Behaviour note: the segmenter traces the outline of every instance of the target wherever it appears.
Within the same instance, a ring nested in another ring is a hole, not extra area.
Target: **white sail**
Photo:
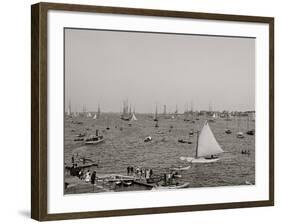
[[[214,112],[213,116],[214,120],[216,118],[216,114]]]
[[[70,116],[71,114],[71,108],[72,107],[68,106],[67,115]]]
[[[223,151],[222,149],[216,140],[210,127],[207,121],[206,121],[199,135],[198,143],[197,156],[200,157],[205,157],[221,153],[223,153]]]
[[[132,119],[131,117],[130,121],[136,121],[137,119],[134,113],[133,112]]]
[[[92,117],[92,116],[90,112],[88,112],[87,117]]]
[[[97,115],[95,114],[93,117],[94,121],[95,120],[97,119]]]

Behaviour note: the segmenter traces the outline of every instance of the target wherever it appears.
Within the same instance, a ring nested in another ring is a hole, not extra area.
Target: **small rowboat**
[[[253,129],[248,131],[245,133],[248,135],[255,135],[255,130]]]
[[[237,138],[241,138],[240,139],[244,138],[244,136],[243,132],[238,132],[237,134]]]
[[[181,143],[187,143],[189,141],[182,139],[178,139],[178,142]]]
[[[226,129],[225,132],[227,134],[231,134],[233,132],[229,129]]]
[[[123,185],[126,186],[131,186],[133,183],[133,181],[123,181]]]
[[[122,181],[116,181],[115,184],[119,186],[120,185],[122,184]]]

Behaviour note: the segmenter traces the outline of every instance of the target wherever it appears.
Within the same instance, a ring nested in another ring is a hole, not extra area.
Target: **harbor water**
[[[197,136],[189,137],[189,131],[193,130],[195,132],[201,129],[207,117],[203,116],[199,116],[198,120],[194,118],[193,122],[184,120],[183,116],[178,116],[173,119],[159,116],[158,127],[154,127],[156,123],[153,119],[153,115],[149,114],[136,114],[137,120],[129,122],[121,120],[119,114],[109,113],[103,113],[100,118],[95,120],[90,117],[65,117],[64,148],[64,157],[65,163],[71,163],[72,155],[88,158],[96,162],[99,166],[89,168],[90,171],[96,170],[98,176],[117,174],[127,175],[127,167],[130,166],[152,169],[154,174],[161,175],[168,173],[170,168],[175,167],[183,167],[187,166],[187,162],[180,159],[180,157],[195,157],[196,140]],[[181,172],[181,178],[178,179],[179,183],[189,182],[191,188],[196,187],[212,187],[242,185],[248,183],[255,184],[255,135],[247,135],[246,132],[251,129],[255,129],[255,121],[248,121],[248,117],[240,117],[239,123],[235,117],[228,121],[223,118],[216,119],[215,122],[209,122],[209,125],[217,141],[224,151],[220,156],[219,162],[200,164],[192,164],[190,169]],[[76,137],[79,133],[86,133],[87,136],[96,134],[96,129],[104,138],[104,142],[94,145],[87,145],[82,141],[74,141]],[[79,186],[75,191],[65,191],[66,194],[74,193],[97,192],[100,191],[88,188],[79,190]],[[244,138],[237,138],[235,134],[239,131],[244,132]],[[179,139],[185,139],[192,142],[192,144],[178,142]],[[152,141],[148,142],[144,142],[144,138],[152,136]],[[249,155],[241,154],[242,149],[250,152]],[[233,133],[229,134],[224,133],[226,128],[230,129]],[[70,176],[65,174],[65,182]],[[129,190],[135,190],[133,187]]]

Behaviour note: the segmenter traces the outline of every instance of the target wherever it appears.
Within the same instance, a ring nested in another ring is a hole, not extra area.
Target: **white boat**
[[[171,171],[181,171],[190,169],[191,166],[186,166],[188,167],[180,167],[170,168]]]
[[[179,159],[184,160],[185,160],[191,163],[209,163],[216,162],[220,159],[217,155],[222,153],[224,152],[223,150],[218,143],[207,121],[206,120],[199,134],[197,131],[197,136],[196,153],[195,157],[182,157]]]
[[[236,135],[236,137],[241,139],[244,138],[244,134],[240,129],[240,125],[241,119],[240,121],[240,116],[238,116],[237,123],[238,131]]]
[[[244,136],[243,132],[237,132],[237,138],[244,138]]]
[[[193,157],[185,157],[185,160],[190,163],[211,163],[216,162],[220,159],[217,157],[217,158],[215,157],[211,159],[212,158],[207,158],[201,157],[197,158]]]
[[[157,186],[153,187],[153,190],[169,189],[175,189],[188,188],[190,184],[191,183],[187,182],[185,183],[184,183],[180,185],[173,185],[161,186]]]
[[[97,115],[96,114],[93,116],[93,120],[96,120],[97,119]]]
[[[87,114],[88,119],[89,118],[93,116],[92,115],[89,111]]]

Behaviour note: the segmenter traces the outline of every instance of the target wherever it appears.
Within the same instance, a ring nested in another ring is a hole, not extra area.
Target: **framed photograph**
[[[274,202],[274,18],[266,17],[231,15],[145,9],[47,3],[32,4],[32,47],[31,51],[32,101],[32,218],[42,221],[51,220],[147,214],[264,206],[272,206]]]

